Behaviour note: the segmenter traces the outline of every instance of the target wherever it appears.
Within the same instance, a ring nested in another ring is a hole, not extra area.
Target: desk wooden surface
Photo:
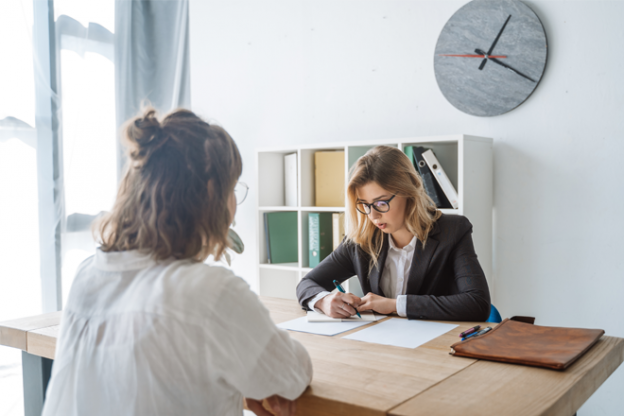
[[[470,322],[452,322],[460,326],[446,334],[415,349],[387,346],[343,339],[347,335],[362,328],[331,337],[302,333],[290,332],[291,336],[301,342],[309,352],[313,362],[314,374],[311,385],[298,401],[298,415],[322,416],[337,415],[384,415],[401,416],[424,415],[480,415],[553,415],[572,416],[575,412],[624,360],[624,339],[605,336],[577,362],[563,372],[516,365],[498,363],[451,356],[449,346],[458,340],[458,333],[478,323]],[[57,339],[61,314],[58,312],[0,323],[0,344],[21,349],[37,356],[53,358]],[[275,324],[306,315],[295,301],[262,297],[262,301],[269,310]]]

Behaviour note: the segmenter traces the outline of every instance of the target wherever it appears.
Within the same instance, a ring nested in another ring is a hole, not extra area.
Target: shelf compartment
[[[333,147],[332,146],[315,149],[304,149],[300,150],[299,167],[299,176],[300,204],[304,207],[311,207],[315,206],[315,164],[314,155],[316,152],[329,151],[345,151],[345,146],[339,146]],[[341,178],[337,178],[337,180],[341,179],[346,182],[346,175]],[[322,209],[326,207],[318,207]]]
[[[258,172],[257,182],[258,196],[258,206],[285,207],[285,190],[284,177],[285,173],[284,166],[284,156],[297,152],[296,148],[295,150],[290,150],[267,152],[260,152],[257,154]],[[294,207],[286,207],[291,209]]]
[[[296,300],[296,289],[299,279],[299,271],[273,269],[260,267],[259,272],[259,291],[261,296],[265,296]]]
[[[448,141],[424,142],[412,142],[403,144],[403,149],[408,146],[421,146],[427,148],[432,149],[436,157],[458,193],[460,189],[459,185],[459,142],[456,140],[450,140]],[[459,199],[461,202],[461,194]]]

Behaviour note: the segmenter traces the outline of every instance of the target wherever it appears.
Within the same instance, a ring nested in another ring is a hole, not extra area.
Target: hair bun
[[[144,110],[142,115],[130,120],[126,125],[125,130],[125,135],[129,149],[129,154],[132,159],[138,161],[143,160],[162,145],[166,138],[163,132],[162,126],[157,117],[157,113],[155,109],[150,107]]]

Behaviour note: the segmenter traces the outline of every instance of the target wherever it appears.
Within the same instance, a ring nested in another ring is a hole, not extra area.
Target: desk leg
[[[23,386],[24,390],[24,412],[25,416],[41,416],[46,391],[51,374],[53,360],[38,356],[22,351]]]

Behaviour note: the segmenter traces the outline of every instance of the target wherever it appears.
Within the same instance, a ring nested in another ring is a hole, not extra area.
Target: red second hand
[[[459,57],[478,58],[485,58],[485,55],[471,55],[465,54],[467,55],[455,54],[440,54],[439,56]],[[505,59],[507,56],[494,55],[490,55],[490,58]]]

